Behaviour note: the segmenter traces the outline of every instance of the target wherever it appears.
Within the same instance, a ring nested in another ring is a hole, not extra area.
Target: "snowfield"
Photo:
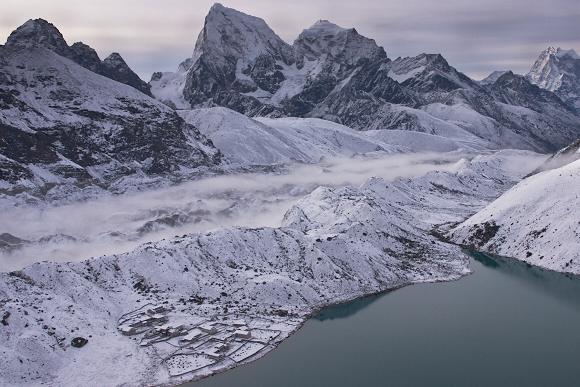
[[[384,154],[401,153],[410,153],[411,149],[403,146],[395,146],[377,140],[345,126],[328,121],[317,119],[283,118],[279,119],[259,118],[253,119],[226,108],[217,107],[208,109],[184,110],[178,112],[184,120],[198,128],[202,134],[209,138],[230,162],[243,165],[267,165],[296,161],[308,163],[315,162],[327,157],[349,157],[357,154],[380,153]]]

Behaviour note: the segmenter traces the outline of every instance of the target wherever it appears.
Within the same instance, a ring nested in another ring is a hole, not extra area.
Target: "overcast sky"
[[[481,79],[495,70],[511,70],[520,74],[527,73],[540,52],[550,46],[580,51],[580,0],[574,0],[344,0],[222,0],[223,5],[263,19],[282,39],[291,44],[301,31],[323,18],[346,28],[355,27],[360,34],[373,39],[384,48],[390,58],[413,56],[423,53],[441,53],[454,67],[475,79]],[[112,52],[119,52],[134,71],[148,82],[153,71],[175,71],[179,63],[192,55],[196,38],[203,25],[204,19],[214,1],[206,0],[1,0],[0,13],[0,42],[4,43],[9,33],[29,19],[42,18],[54,24],[61,32],[69,44],[80,41],[96,49],[102,60]]]

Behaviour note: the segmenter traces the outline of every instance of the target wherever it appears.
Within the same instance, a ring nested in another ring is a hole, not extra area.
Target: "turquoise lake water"
[[[334,386],[484,386],[489,387],[580,386],[580,277],[561,274],[544,270],[511,259],[472,253],[470,267],[475,273],[454,282],[412,285],[393,291],[325,309],[277,348],[253,363],[183,386],[187,387]]]

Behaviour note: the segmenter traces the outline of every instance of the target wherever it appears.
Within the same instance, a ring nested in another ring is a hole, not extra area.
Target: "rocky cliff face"
[[[132,177],[177,176],[202,167],[210,167],[219,163],[221,155],[194,127],[185,123],[174,111],[132,87],[98,75],[101,71],[109,71],[110,77],[130,80],[132,72],[117,53],[100,62],[95,52],[86,45],[78,44],[68,47],[55,27],[43,21],[29,21],[13,33],[5,46],[0,47],[0,163],[1,194],[13,195],[23,191],[42,196],[59,187],[94,187],[107,188],[123,179]]]
[[[354,28],[346,29],[322,20],[302,32],[291,46],[283,42],[262,20],[216,4],[210,10],[196,44],[194,55],[183,63],[177,73],[156,73],[151,82],[153,94],[168,105],[182,109],[223,106],[249,116],[281,117],[285,116],[321,118],[337,122],[358,130],[381,129],[405,129],[433,134],[442,119],[459,132],[468,132],[493,143],[498,147],[527,149],[545,152],[555,151],[580,136],[580,118],[570,104],[566,105],[554,94],[542,91],[523,78],[509,75],[478,83],[456,70],[440,55],[424,54],[408,58],[389,59],[383,48],[377,45],[374,40],[361,36]],[[571,58],[573,53],[560,57]]]
[[[275,93],[285,79],[279,64],[291,65],[295,62],[292,48],[278,37],[266,24],[262,19],[251,17],[215,4],[206,18],[204,28],[200,33],[186,78],[183,93],[184,98],[193,106],[201,104],[212,98],[221,101],[225,106],[236,103],[239,110],[244,110],[249,113],[256,113],[263,109],[250,98],[242,94],[255,92],[259,89],[269,93]]]
[[[542,88],[553,92],[557,95],[573,109],[580,112],[580,56],[573,50],[564,50],[560,48],[556,49],[549,47],[541,53],[529,72],[526,77],[530,82]]]

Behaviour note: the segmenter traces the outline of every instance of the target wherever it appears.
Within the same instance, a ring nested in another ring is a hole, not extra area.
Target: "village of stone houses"
[[[233,315],[215,315],[208,319],[189,314],[176,310],[175,306],[149,304],[122,316],[118,323],[118,330],[129,339],[135,340],[143,347],[153,347],[172,377],[188,374],[189,378],[209,374],[215,371],[215,368],[227,369],[239,364],[249,362],[262,356],[261,352],[270,350],[296,329],[302,320],[279,316],[257,317]]]

